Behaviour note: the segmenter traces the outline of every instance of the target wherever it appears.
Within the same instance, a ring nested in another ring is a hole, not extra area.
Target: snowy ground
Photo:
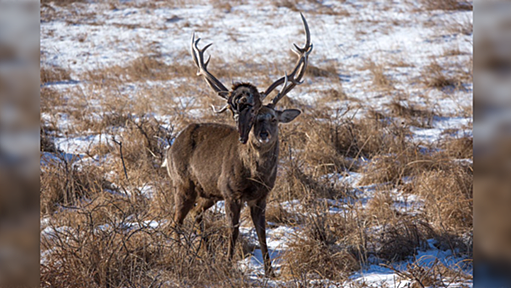
[[[54,21],[41,21],[41,67],[62,67],[70,71],[73,81],[50,83],[46,85],[60,91],[79,89],[91,89],[81,76],[86,72],[126,63],[151,51],[161,54],[165,62],[169,64],[192,60],[188,52],[191,35],[195,32],[204,39],[202,44],[215,42],[208,51],[213,55],[209,70],[215,70],[215,60],[233,63],[249,58],[256,63],[283,63],[289,71],[294,63],[287,54],[293,42],[302,45],[303,35],[299,14],[291,9],[253,0],[245,1],[229,9],[212,5],[158,5],[153,9],[139,8],[135,5],[123,6],[123,2],[135,4],[141,1],[123,0],[117,7],[95,2],[89,4],[75,3],[65,8],[49,2],[41,7],[42,14],[53,10],[61,16]],[[455,33],[455,27],[472,22],[472,11],[436,11],[421,13],[419,4],[407,1],[351,1],[321,1],[325,11],[316,11],[317,7],[306,1],[295,6],[304,13],[310,27],[314,49],[310,57],[311,65],[320,66],[334,63],[344,92],[351,98],[355,98],[377,110],[385,111],[396,94],[407,93],[407,101],[420,106],[435,107],[436,111],[444,116],[434,118],[430,127],[410,127],[411,138],[419,143],[435,143],[447,129],[455,129],[459,135],[472,135],[472,118],[464,116],[463,110],[472,105],[472,84],[447,94],[432,90],[427,91],[419,84],[422,70],[435,56],[446,65],[464,63],[472,57],[472,34]],[[352,275],[347,283],[322,283],[329,286],[363,283],[377,287],[407,287],[408,281],[402,281],[393,269],[375,263]],[[391,66],[385,72],[396,84],[392,94],[367,88],[373,86],[370,71],[362,67],[369,61],[380,63],[405,62],[403,66]],[[84,155],[90,146],[105,140],[105,135],[87,135],[79,137],[63,137],[54,139],[58,148],[69,155]],[[315,82],[306,77],[304,84],[296,88],[290,96],[311,105],[328,89],[337,85],[327,80]],[[269,227],[266,235],[273,258],[286,249],[288,240],[299,231],[299,227]],[[445,251],[439,251],[432,243],[415,257],[424,262],[438,260],[447,265],[464,261]],[[372,197],[375,187],[358,185],[361,174],[351,172],[338,180],[347,182],[359,193],[356,198],[362,206]],[[256,279],[263,275],[261,250],[256,250],[253,256],[240,261],[239,266]],[[403,196],[396,192],[392,195],[399,205],[398,209],[405,213],[413,213],[421,207],[421,199]],[[42,113],[43,121],[55,121],[63,132],[74,124],[66,115],[54,115]],[[160,85],[168,89],[180,79],[150,83],[131,83],[126,93],[136,91],[138,85]],[[256,237],[251,223],[243,223],[240,233],[255,241]],[[225,79],[225,82],[247,80],[260,84],[265,79],[253,78],[248,71],[245,79]],[[331,203],[331,213],[339,213],[347,203]],[[285,209],[300,211],[300,203],[281,203]],[[454,49],[461,50],[460,55],[444,56],[445,52]],[[331,104],[343,108],[350,104],[347,100]],[[411,259],[395,264],[397,268],[413,263]],[[162,119],[166,119],[165,113],[155,112]],[[223,211],[222,203],[218,203],[216,210]],[[274,80],[282,75],[268,75]],[[278,287],[279,280],[269,283]],[[279,272],[278,259],[274,264]],[[363,117],[363,113],[358,113],[355,117]],[[208,89],[205,84],[200,90]]]

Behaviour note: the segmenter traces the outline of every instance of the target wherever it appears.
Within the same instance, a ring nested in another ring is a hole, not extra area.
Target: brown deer
[[[295,52],[299,57],[293,72],[275,81],[264,93],[258,91],[254,85],[247,83],[235,83],[230,91],[206,69],[210,59],[204,62],[204,52],[211,44],[199,50],[198,45],[199,39],[192,38],[191,52],[199,73],[218,95],[227,101],[226,105],[218,111],[212,107],[218,114],[230,109],[238,127],[211,123],[191,124],[180,133],[167,154],[166,165],[173,184],[175,203],[174,225],[180,226],[191,209],[196,222],[202,227],[202,214],[219,200],[225,200],[225,211],[230,234],[228,249],[228,259],[232,259],[235,245],[239,232],[240,211],[245,201],[250,208],[251,215],[258,237],[263,256],[266,276],[274,276],[268,251],[265,232],[265,210],[267,197],[274,185],[276,179],[279,148],[278,133],[278,123],[287,123],[295,119],[301,112],[296,109],[276,110],[275,107],[279,100],[300,83],[306,69],[309,55],[313,47],[310,41],[310,32],[305,18],[301,14],[306,36],[305,47],[301,48],[295,45]],[[279,85],[283,85],[280,91],[269,104],[263,105],[263,100]]]

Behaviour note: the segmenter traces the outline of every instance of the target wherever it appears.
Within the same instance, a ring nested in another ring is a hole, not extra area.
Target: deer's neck
[[[279,147],[279,142],[277,138],[273,145],[266,147],[259,147],[255,145],[250,140],[246,145],[242,145],[242,156],[245,167],[249,169],[253,177],[260,177],[265,175],[269,176],[275,173],[278,159]]]

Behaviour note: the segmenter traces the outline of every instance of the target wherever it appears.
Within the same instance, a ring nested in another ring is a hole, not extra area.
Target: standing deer
[[[204,63],[204,53],[210,44],[199,50],[198,44],[200,39],[192,38],[191,53],[198,70],[198,75],[202,76],[213,90],[228,103],[218,111],[212,107],[215,112],[220,113],[229,109],[233,114],[237,127],[212,123],[192,124],[185,128],[175,140],[167,155],[166,162],[168,173],[173,183],[175,206],[174,225],[180,226],[191,209],[197,224],[201,225],[203,213],[218,201],[225,200],[226,219],[229,231],[228,258],[232,259],[235,245],[239,232],[240,211],[244,202],[250,207],[251,217],[255,227],[263,256],[266,276],[274,276],[268,251],[265,232],[265,211],[267,198],[276,180],[279,148],[278,133],[278,123],[290,123],[301,113],[298,109],[275,110],[277,102],[296,86],[300,84],[306,69],[309,55],[313,47],[310,41],[310,32],[306,21],[301,13],[306,36],[305,46],[301,49],[294,43],[295,51],[299,58],[293,71],[271,84],[264,93],[258,91],[254,85],[247,83],[235,83],[230,91],[214,76],[207,69],[209,59]],[[283,85],[280,91],[269,104],[263,105],[263,100],[279,85]]]

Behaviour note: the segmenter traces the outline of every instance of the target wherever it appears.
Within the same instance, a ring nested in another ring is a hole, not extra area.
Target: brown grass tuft
[[[384,154],[377,156],[375,156],[367,166],[363,168],[364,175],[359,185],[365,185],[377,183],[385,183],[389,182],[395,185],[398,185],[402,183],[402,178],[406,176],[413,176],[422,171],[427,171],[443,169],[449,165],[449,159],[442,158],[442,155],[436,155],[426,154],[422,152],[416,147],[410,146],[399,151],[399,154],[395,155],[391,154]]]
[[[291,212],[289,212],[285,209],[279,204],[275,204],[273,205],[269,204],[266,208],[266,222],[271,223],[278,225],[287,225],[294,226],[300,224],[301,220],[298,214]]]
[[[300,199],[309,200],[321,198],[338,199],[348,196],[349,188],[339,184],[336,184],[327,178],[319,179],[308,173],[304,172],[301,168],[295,166],[286,169],[282,176],[277,178],[276,184],[271,193],[273,199],[280,201],[284,201],[296,199]]]
[[[473,5],[466,1],[456,0],[421,0],[421,2],[426,9],[431,10],[443,10],[452,11],[457,10],[468,11],[472,11],[473,9]]]
[[[48,128],[41,124],[40,129],[40,152],[50,152],[54,153],[57,152],[57,148],[54,142],[51,134]]]
[[[307,67],[307,73],[306,71],[307,76],[318,77],[323,77],[332,79],[339,80],[339,78],[336,66],[332,64],[322,67],[318,67],[311,64],[310,63]]]
[[[426,171],[419,174],[414,180],[412,193],[419,195],[426,201],[426,206],[425,211],[430,223],[440,229],[459,233],[471,230],[473,226],[473,172],[471,167],[464,164],[453,164],[444,169],[433,171]]]
[[[393,83],[391,79],[384,73],[385,69],[385,67],[381,64],[377,64],[372,61],[368,60],[370,61],[366,61],[366,62],[362,68],[364,70],[369,70],[372,76],[373,81],[373,85],[375,89],[386,91],[393,89]]]
[[[72,80],[70,76],[70,72],[60,67],[41,67],[40,72],[40,80],[41,84],[53,83],[56,82],[67,81]]]
[[[80,0],[41,0],[41,4],[46,4],[46,5],[52,2],[56,4],[57,5],[62,6],[66,6],[75,3],[81,3],[86,2],[88,1]]]
[[[384,227],[379,240],[381,246],[376,250],[379,258],[390,262],[401,261],[405,260],[412,256],[416,255],[418,250],[427,248],[426,240],[431,236],[428,230],[421,227],[421,224],[414,223],[413,221],[405,219],[399,219],[401,220]]]
[[[283,262],[282,267],[282,277],[294,279],[318,279],[325,278],[339,281],[344,280],[354,271],[360,269],[360,263],[357,254],[356,243],[349,245],[343,244],[354,242],[346,239],[350,238],[355,239],[352,234],[357,232],[351,226],[354,222],[347,222],[346,219],[338,215],[323,214],[323,216],[318,215],[307,217],[303,235],[296,235],[293,241],[289,246],[289,250],[285,252],[282,257]],[[339,237],[340,232],[345,234]]]
[[[432,256],[424,256],[407,265],[406,270],[397,268],[390,266],[382,265],[393,270],[398,276],[398,280],[409,281],[409,287],[441,287],[458,286],[458,284],[462,286],[469,281],[473,281],[473,277],[465,272],[465,271],[469,270],[472,263],[466,262],[457,263],[451,267],[444,265],[438,258],[432,259]]]
[[[179,64],[175,63],[171,65],[166,64],[155,56],[143,56],[136,59],[124,66],[115,65],[101,70],[96,70],[88,72],[83,76],[86,80],[103,84],[107,83],[116,84],[120,84],[124,82],[143,81],[149,80],[156,81],[169,80],[178,77],[191,77],[196,75],[196,69],[192,66],[194,62],[183,62],[186,64]]]
[[[292,0],[277,0],[279,1],[274,1],[273,3],[277,8],[284,7],[289,9],[293,11],[300,11],[296,5],[297,5],[296,1]]]
[[[423,83],[425,87],[430,88],[443,89],[449,87],[455,88],[461,86],[461,81],[448,76],[444,71],[444,69],[435,61],[423,69],[421,75]]]
[[[424,107],[418,107],[411,105],[406,106],[397,101],[394,101],[389,104],[389,106],[393,115],[400,117],[406,121],[408,125],[425,128],[431,128],[431,124],[435,116],[435,113],[431,111]]]
[[[451,137],[444,139],[440,145],[447,157],[451,157],[455,159],[473,159],[473,137],[469,136],[465,136],[458,138],[451,138]]]

